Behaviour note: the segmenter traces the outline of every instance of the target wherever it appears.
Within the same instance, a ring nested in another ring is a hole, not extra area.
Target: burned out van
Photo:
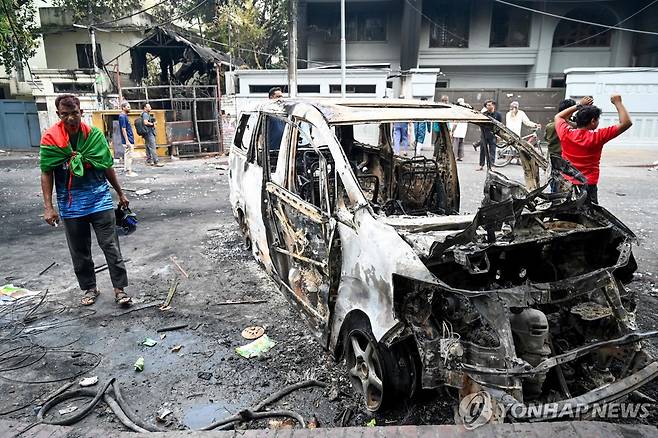
[[[636,298],[624,285],[635,269],[631,248],[636,236],[604,207],[586,202],[582,193],[565,183],[560,193],[549,193],[548,185],[554,178],[564,183],[563,174],[582,177],[570,164],[557,158],[552,164],[502,125],[473,110],[459,106],[388,99],[364,101],[356,100],[285,100],[267,103],[257,110],[241,114],[230,156],[230,199],[235,216],[251,252],[310,323],[324,346],[346,362],[349,377],[369,410],[376,411],[422,388],[452,387],[462,401],[475,395],[501,412],[522,412],[519,418],[545,417],[541,410],[508,409],[551,402],[585,405],[613,401],[635,390],[658,375],[658,364],[643,350],[643,339],[658,335],[658,331],[640,332],[635,321]],[[460,187],[448,129],[449,122],[465,122],[492,130],[519,150],[525,181],[515,181],[488,167],[481,205],[475,214],[460,214]],[[396,155],[391,144],[393,123],[430,123],[432,156]]]

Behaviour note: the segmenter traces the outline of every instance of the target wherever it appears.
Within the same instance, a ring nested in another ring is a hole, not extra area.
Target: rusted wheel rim
[[[383,396],[383,376],[381,363],[374,344],[363,334],[359,332],[354,332],[349,336],[350,348],[348,359],[348,365],[350,378],[354,387],[363,394],[365,403],[368,410],[372,411],[376,411],[381,407]]]

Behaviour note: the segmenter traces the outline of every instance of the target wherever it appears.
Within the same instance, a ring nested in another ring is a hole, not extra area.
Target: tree
[[[84,1],[76,0],[54,0],[54,6],[60,7],[63,13],[71,15],[75,23],[85,25],[101,23],[105,21],[122,17],[138,10],[143,9],[142,4],[142,0],[88,0]]]
[[[242,60],[250,67],[255,68],[282,67],[286,65],[287,35],[287,0],[226,0],[218,4],[216,16],[213,22],[208,25],[207,32],[208,38],[218,41],[221,45],[220,49],[225,52],[230,52],[234,59]],[[229,45],[229,33],[231,36]]]
[[[19,66],[33,55],[37,46],[37,42],[38,32],[35,23],[36,8],[31,0],[0,0],[0,63],[8,74],[14,66]]]

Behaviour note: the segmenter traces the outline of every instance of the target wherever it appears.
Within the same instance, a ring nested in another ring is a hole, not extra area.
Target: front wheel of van
[[[371,412],[379,411],[396,399],[411,397],[414,393],[416,376],[415,367],[411,358],[402,347],[390,349],[383,345],[376,342],[369,329],[363,328],[356,328],[349,331],[344,341],[347,369],[350,380],[354,389],[362,395],[365,406]]]

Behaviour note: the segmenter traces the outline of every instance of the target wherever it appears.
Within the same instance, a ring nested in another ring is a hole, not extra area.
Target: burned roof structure
[[[173,30],[160,27],[155,27],[148,33],[144,39],[130,49],[132,68],[131,79],[140,83],[148,74],[148,54],[160,59],[160,83],[164,85],[173,83],[186,84],[196,75],[201,76],[208,75],[208,83],[214,79],[214,69],[216,64],[230,65],[230,60],[228,55],[193,41],[193,37],[184,36]]]

